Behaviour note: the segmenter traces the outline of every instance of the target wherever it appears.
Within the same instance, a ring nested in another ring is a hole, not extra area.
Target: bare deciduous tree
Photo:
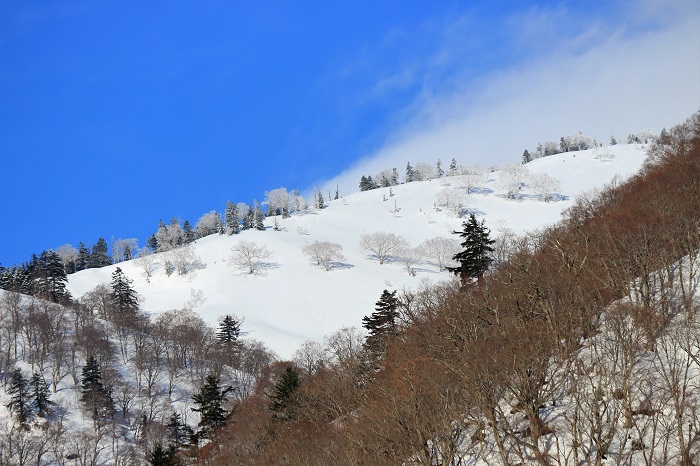
[[[450,263],[453,257],[460,249],[459,241],[455,239],[442,237],[436,237],[423,241],[419,247],[425,256],[435,261],[440,271],[444,271],[446,264]]]
[[[333,261],[341,261],[345,259],[342,253],[342,246],[336,243],[332,243],[327,241],[315,241],[304,246],[303,253],[318,265],[322,265],[326,271],[331,270]]]
[[[383,231],[362,235],[360,244],[361,248],[374,254],[377,258],[380,264],[383,264],[390,254],[408,246],[408,242],[403,236],[388,232]]]
[[[232,252],[234,253],[229,259],[229,265],[235,265],[247,269],[248,273],[252,274],[259,270],[261,264],[260,260],[269,257],[271,253],[263,246],[258,246],[255,242],[240,241],[231,248]]]

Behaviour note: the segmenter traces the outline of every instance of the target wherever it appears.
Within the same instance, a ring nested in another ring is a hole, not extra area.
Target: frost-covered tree
[[[417,162],[414,171],[414,181],[424,181],[431,180],[437,177],[435,167],[431,165],[424,162]]]
[[[420,248],[425,256],[435,261],[440,271],[444,271],[448,263],[450,263],[453,257],[459,250],[459,241],[452,238],[439,237],[435,237],[426,240],[421,243]]]
[[[520,197],[520,191],[522,186],[527,178],[529,171],[523,164],[509,164],[501,167],[498,183],[498,187],[506,191],[506,196],[510,199],[516,199]]]
[[[394,233],[383,231],[362,235],[360,243],[361,248],[370,252],[376,256],[380,264],[383,264],[390,254],[408,246],[408,241],[402,236]]]
[[[326,271],[331,269],[333,261],[340,261],[344,260],[344,256],[342,254],[342,246],[338,244],[325,241],[315,241],[304,246],[303,253],[318,265],[320,265],[324,267]]]
[[[262,204],[268,206],[268,216],[280,215],[284,218],[289,217],[289,212],[291,197],[289,192],[283,187],[265,192],[265,198]]]
[[[194,251],[194,249],[189,245],[184,245],[179,248],[173,250],[169,252],[171,258],[176,271],[180,275],[185,275],[191,271],[199,262],[199,258]]]
[[[524,151],[522,157],[522,164],[525,164],[531,162],[533,159],[532,155],[531,155],[527,149],[525,150]]]
[[[158,266],[158,262],[155,255],[153,253],[148,247],[144,247],[139,249],[138,256],[134,262],[138,267],[142,269],[144,275],[150,283],[150,278],[157,268]]]
[[[186,220],[183,225],[183,235],[185,244],[189,244],[195,241],[196,239],[196,234],[193,229],[189,221],[187,220]]]
[[[442,163],[440,159],[438,159],[436,165],[436,174],[437,178],[442,178],[445,174],[444,170],[442,167]]]
[[[399,259],[404,265],[408,274],[412,276],[416,274],[415,270],[413,267],[421,261],[423,257],[423,251],[419,248],[404,247],[404,248],[398,250],[396,254]]]
[[[254,207],[253,226],[256,230],[263,231],[265,230],[264,224],[263,222],[265,217],[261,208],[257,201],[258,200],[254,200]]]
[[[472,192],[474,188],[478,186],[483,182],[484,178],[484,171],[482,167],[478,165],[471,165],[466,167],[462,168],[460,176],[460,180],[463,185],[466,189],[468,194]]]
[[[447,176],[454,176],[458,174],[458,167],[457,162],[455,158],[452,158],[450,165],[447,172]]]
[[[225,214],[225,222],[226,234],[230,236],[231,235],[240,233],[240,225],[238,209],[237,205],[231,201],[227,201],[226,205]]]
[[[78,250],[68,243],[57,248],[55,252],[61,260],[63,264],[64,270],[66,274],[71,273],[75,270],[76,266],[76,262],[78,255]]]
[[[532,191],[537,194],[540,195],[545,202],[549,202],[551,199],[553,194],[562,189],[558,180],[550,175],[545,173],[536,173],[530,175],[528,184]]]
[[[198,238],[202,238],[219,232],[223,223],[220,214],[213,210],[208,213],[204,214],[197,222],[195,226],[195,231]]]
[[[241,210],[245,212],[242,222],[242,230],[246,230],[254,228],[255,224],[255,215],[254,210],[252,206],[246,206],[245,210]]]
[[[130,238],[124,239],[120,238],[113,242],[112,247],[112,257],[113,263],[117,263],[129,260],[135,255],[138,248],[138,242],[137,238]]]
[[[261,260],[270,256],[272,254],[264,246],[260,246],[253,242],[244,241],[240,241],[231,248],[231,249],[234,254],[229,258],[229,265],[235,265],[246,269],[250,275],[254,273],[261,267]]]
[[[415,174],[414,169],[408,161],[407,164],[405,174],[404,182],[407,183],[413,182],[415,179]]]

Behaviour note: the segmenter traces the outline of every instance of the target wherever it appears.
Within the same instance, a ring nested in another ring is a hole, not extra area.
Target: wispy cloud
[[[555,139],[579,130],[605,143],[612,134],[623,140],[627,134],[647,128],[656,131],[680,122],[700,107],[700,7],[691,2],[668,2],[647,1],[621,4],[614,14],[607,17],[561,10],[529,10],[505,19],[501,25],[511,28],[508,34],[478,41],[476,45],[490,48],[472,51],[482,58],[463,56],[475,45],[467,43],[474,35],[475,19],[467,14],[434,28],[440,39],[432,38],[433,48],[417,55],[409,67],[405,63],[392,75],[386,75],[372,86],[373,92],[392,86],[416,85],[414,99],[405,107],[381,149],[366,156],[340,175],[318,185],[326,188],[338,184],[345,193],[356,191],[360,175],[372,175],[385,168],[397,167],[401,172],[407,161],[435,162],[439,157],[445,162],[454,157],[462,164],[479,163],[487,165],[518,161],[523,149],[533,149],[538,141]],[[497,64],[479,63],[492,50],[503,60]]]

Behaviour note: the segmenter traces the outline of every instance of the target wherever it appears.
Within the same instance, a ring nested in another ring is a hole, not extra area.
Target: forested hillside
[[[227,425],[199,457],[207,464],[419,464],[423,465],[502,464],[697,464],[700,453],[700,301],[697,293],[700,272],[700,118],[697,114],[652,147],[644,171],[628,181],[580,198],[561,222],[535,236],[521,238],[504,261],[494,266],[481,280],[447,283],[403,294],[381,328],[384,344],[336,345],[331,361],[309,351],[305,362],[277,364],[252,395],[236,405]],[[386,308],[386,299],[377,303],[377,313]]]

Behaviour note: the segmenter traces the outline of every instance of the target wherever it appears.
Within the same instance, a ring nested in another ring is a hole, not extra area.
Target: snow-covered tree
[[[111,282],[110,301],[116,315],[113,317],[121,318],[133,316],[138,308],[138,296],[132,286],[132,281],[123,272],[118,266],[112,274]]]
[[[506,191],[507,199],[516,199],[520,197],[520,191],[529,173],[528,169],[523,164],[509,164],[501,167],[498,183],[498,187]]]
[[[450,165],[447,172],[447,176],[454,176],[458,174],[458,167],[457,162],[455,158],[452,158]]]
[[[404,183],[409,183],[414,181],[415,179],[415,174],[414,169],[411,165],[409,161],[407,164],[405,174]]]
[[[77,259],[78,254],[78,250],[68,243],[57,248],[55,251],[58,256],[61,260],[63,264],[64,270],[66,274],[70,273],[75,270],[75,263]]]
[[[265,192],[265,198],[262,204],[268,206],[268,216],[280,215],[284,218],[289,217],[290,204],[291,198],[290,193],[283,187]]]
[[[148,247],[144,247],[139,249],[138,256],[134,262],[138,267],[142,269],[144,275],[149,282],[150,278],[157,268],[158,266],[158,261],[152,251]]]
[[[219,233],[220,228],[223,223],[220,214],[213,210],[208,213],[204,214],[197,222],[195,226],[195,231],[198,238],[202,238],[215,233]]]
[[[408,274],[414,276],[416,272],[414,268],[413,268],[416,264],[420,263],[423,257],[423,253],[422,249],[418,248],[405,247],[399,250],[395,253],[399,259],[404,265]]]
[[[561,190],[561,186],[558,180],[550,175],[545,173],[534,173],[529,176],[528,185],[534,193],[540,195],[545,202],[549,202],[551,199],[553,194]]]
[[[225,222],[226,234],[229,235],[238,234],[240,230],[240,225],[238,208],[236,204],[228,200],[226,204],[225,215]]]
[[[112,247],[112,255],[113,263],[117,263],[129,260],[135,255],[138,248],[138,242],[137,238],[130,238],[124,239],[120,238],[113,242]]]
[[[244,241],[240,241],[231,248],[231,249],[234,254],[229,258],[229,265],[235,265],[246,269],[250,275],[254,273],[261,267],[261,260],[269,257],[271,253],[264,246],[260,246],[253,242]]]
[[[436,168],[433,166],[424,162],[418,162],[413,170],[414,174],[414,181],[424,181],[431,180],[437,177]]]
[[[174,265],[175,269],[179,275],[185,275],[193,269],[199,262],[199,258],[195,253],[193,248],[189,245],[184,245],[179,248],[175,249],[170,252],[170,256]]]
[[[383,231],[362,235],[360,243],[361,248],[374,254],[378,260],[382,265],[390,254],[408,246],[408,241],[402,236],[394,233]]]
[[[445,270],[447,264],[451,263],[453,257],[459,250],[459,241],[453,238],[435,237],[423,241],[419,246],[425,256],[435,261],[440,271]]]
[[[455,215],[460,217],[465,207],[468,196],[465,190],[451,187],[445,187],[436,193],[435,205],[437,210],[444,208],[452,210]]]
[[[344,256],[342,254],[342,246],[338,244],[325,241],[315,241],[304,246],[303,253],[318,265],[320,265],[324,267],[326,271],[331,269],[333,261],[340,261],[344,260]]]
[[[463,185],[466,189],[468,194],[472,192],[474,188],[478,186],[483,182],[484,176],[484,171],[482,167],[478,165],[470,165],[462,168],[460,176],[460,180]]]
[[[265,229],[263,221],[265,217],[261,208],[256,199],[254,201],[253,227],[254,228],[260,231],[264,231]]]

